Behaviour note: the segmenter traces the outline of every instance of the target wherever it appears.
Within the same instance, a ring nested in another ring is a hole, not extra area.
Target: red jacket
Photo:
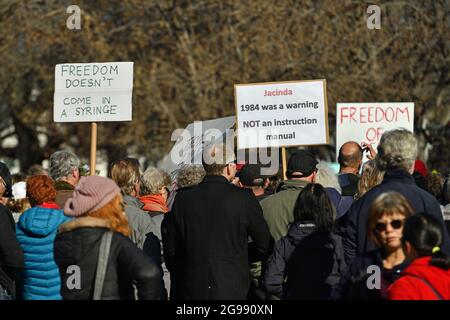
[[[450,270],[446,271],[435,266],[429,265],[430,257],[423,257],[415,260],[403,271],[403,276],[393,283],[388,290],[389,298],[392,300],[440,300],[440,299],[433,289],[441,296],[441,299],[450,300]],[[422,279],[426,280],[428,284],[422,280]]]

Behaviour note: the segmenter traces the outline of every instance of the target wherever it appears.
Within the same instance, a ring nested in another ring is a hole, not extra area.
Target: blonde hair
[[[374,187],[380,184],[383,180],[385,172],[379,169],[375,160],[368,160],[363,167],[362,173],[358,183],[358,190],[354,197],[356,199],[360,199],[363,195]]]
[[[108,176],[118,185],[121,190],[122,194],[127,195],[131,194],[135,185],[139,180],[140,176],[139,163],[137,159],[131,158],[126,158],[124,159],[117,160],[111,164]]]

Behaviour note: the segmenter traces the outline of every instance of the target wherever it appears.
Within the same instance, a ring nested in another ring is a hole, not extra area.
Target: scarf
[[[138,198],[144,205],[143,210],[147,211],[160,212],[167,213],[169,210],[166,203],[161,194],[156,194],[158,195],[147,195],[138,197]]]
[[[39,207],[51,209],[58,209],[58,210],[60,209],[58,205],[54,202],[50,201],[48,202],[44,202],[38,205]]]

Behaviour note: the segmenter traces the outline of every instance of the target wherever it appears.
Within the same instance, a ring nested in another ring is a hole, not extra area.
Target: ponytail
[[[439,247],[434,247],[432,251],[431,259],[429,263],[431,265],[435,266],[444,270],[449,270],[450,268],[450,258],[443,254]]]
[[[430,264],[444,270],[450,270],[450,258],[448,257],[441,251],[440,246],[442,244],[443,238],[441,227],[434,217],[427,214],[416,214],[411,216],[406,220],[403,232],[403,241],[409,242],[416,251],[420,257],[431,256]]]

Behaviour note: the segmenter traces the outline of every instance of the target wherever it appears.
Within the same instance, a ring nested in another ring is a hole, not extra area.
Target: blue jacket
[[[23,294],[22,298],[26,300],[57,300],[61,299],[60,290],[60,276],[58,268],[54,260],[53,250],[55,237],[59,226],[70,219],[64,215],[62,210],[52,209],[40,207],[34,207],[27,210],[21,215],[18,223],[16,229],[17,238],[24,253],[25,263],[23,275]]]
[[[349,264],[354,257],[369,251],[377,249],[374,244],[367,235],[367,227],[369,216],[369,209],[373,202],[380,194],[390,191],[396,191],[403,195],[409,202],[415,213],[420,213],[424,212],[432,216],[440,222],[443,230],[443,242],[441,249],[445,254],[450,255],[450,239],[445,226],[442,213],[438,201],[430,194],[416,185],[412,176],[404,170],[387,170],[382,183],[369,191],[362,197],[355,202],[353,204],[346,215],[346,235],[344,239],[344,247],[347,264]]]

